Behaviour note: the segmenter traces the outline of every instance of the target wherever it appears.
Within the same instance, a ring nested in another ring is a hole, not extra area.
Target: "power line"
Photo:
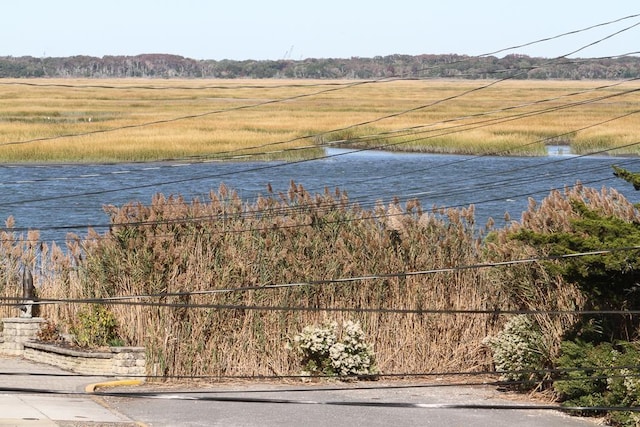
[[[586,129],[619,119],[637,113],[637,111],[629,113],[624,114],[615,118],[599,122],[599,123],[583,127],[583,128],[571,131],[562,135],[570,134]],[[450,165],[475,159],[476,158],[483,157],[481,156],[471,158],[448,163],[448,164],[436,166],[436,167],[440,167]],[[419,172],[419,170],[414,170],[403,173],[407,175]],[[572,160],[572,158],[558,160],[557,162],[561,162],[569,160]],[[516,171],[522,169],[527,169],[526,168],[512,169],[508,172]],[[376,179],[385,179],[390,176],[386,175]],[[541,140],[536,141],[532,142],[535,143],[549,139],[549,137]],[[596,154],[604,152],[605,150],[591,154]],[[506,119],[500,119],[503,120],[511,120],[514,118],[508,118]],[[458,190],[459,193],[464,193],[464,190]],[[493,185],[501,185],[499,181]],[[576,158],[583,157],[586,155],[582,155],[580,156],[576,156]],[[550,138],[556,138],[560,136],[556,135]],[[556,107],[554,108],[562,108],[566,106]],[[121,171],[117,171],[116,173],[121,173]],[[541,112],[543,113],[547,111],[546,110]],[[533,113],[525,113],[528,114],[535,114]],[[508,183],[512,182],[510,179]],[[580,101],[583,102],[589,102],[587,101]],[[597,98],[598,100],[603,98]],[[554,161],[549,163],[555,163]],[[238,173],[236,170],[234,173]],[[499,172],[502,173],[507,173],[505,172]],[[481,127],[484,123],[480,125]],[[219,177],[223,175],[218,175]],[[540,113],[541,111],[536,112]],[[77,226],[72,227],[76,228]]]
[[[16,85],[50,87],[81,88],[127,89],[173,90],[233,89],[274,88],[299,87],[338,86],[343,84],[337,83],[293,84],[277,85],[237,85],[233,86],[221,85],[208,85],[196,87],[190,86],[160,86],[142,85],[124,86],[106,85],[98,85],[94,84],[90,85],[66,84],[38,84],[27,82],[6,82],[2,81],[0,85]],[[449,63],[448,65],[467,62],[476,58],[492,56],[497,54],[530,46],[589,31],[593,29],[610,25],[634,18],[640,17],[640,14],[631,14],[623,17],[555,35],[542,38],[532,41],[480,54],[475,57],[463,58]],[[595,59],[611,58],[636,54],[638,52],[631,52],[623,54]],[[417,72],[439,67],[442,65],[435,65],[433,66],[420,68]],[[572,55],[577,52],[573,52],[559,57],[560,58]],[[403,74],[391,76],[392,77],[402,77]],[[379,80],[370,80],[370,82],[375,82]],[[618,33],[613,33],[612,37]],[[588,59],[578,59],[581,61]],[[627,31],[624,29],[619,32]]]
[[[388,118],[404,114],[410,111],[414,111],[416,109],[410,109],[412,110],[407,110],[403,112],[395,113],[394,115],[388,116],[382,118],[376,119],[373,120],[377,121],[381,119]],[[467,93],[485,88],[488,86],[484,86],[484,87],[472,89],[472,90],[459,95],[454,97],[464,96]],[[339,130],[344,130],[355,126],[359,126],[363,124],[358,124],[345,128]],[[451,98],[447,98],[443,100],[437,101],[435,102],[439,103],[443,102]],[[286,141],[282,142],[272,143],[273,144],[278,144],[287,142],[291,141]],[[426,106],[415,107],[418,109],[424,108]],[[497,82],[492,82],[490,85],[500,82]],[[368,124],[372,122],[366,122],[364,124]],[[330,132],[334,132],[337,130],[332,130]],[[308,95],[300,95],[303,96],[310,96]],[[251,147],[254,148],[260,148],[258,147]],[[512,78],[513,76],[506,78]],[[139,126],[137,125],[131,125],[134,126]],[[203,114],[208,114],[207,112]],[[623,31],[625,30],[620,30]],[[333,90],[335,89],[330,89]],[[102,131],[97,131],[100,132]],[[270,145],[272,144],[267,144]]]
[[[288,309],[302,311],[335,311],[396,312],[392,309],[296,307],[241,306],[222,304],[206,304],[134,302],[128,300],[211,295],[242,292],[274,290],[288,288],[313,287],[331,285],[342,285],[357,282],[419,276],[477,270],[491,268],[505,267],[551,261],[565,260],[589,256],[605,255],[620,252],[639,251],[640,246],[624,247],[612,248],[576,253],[491,262],[449,267],[444,267],[415,271],[364,275],[360,276],[280,284],[256,285],[196,291],[167,292],[152,294],[124,295],[113,297],[73,299],[59,299],[45,298],[39,299],[33,304],[42,305],[69,303],[99,303],[123,305],[143,305],[181,307],[204,308],[248,309],[252,307],[257,310],[284,310]],[[475,314],[565,314],[569,313],[582,314],[640,314],[640,310],[604,310],[584,311],[562,310],[506,310],[494,309],[490,310],[476,309],[469,310],[433,309],[406,310],[402,309],[397,312],[406,313],[433,314],[437,313],[458,314],[464,313]],[[25,298],[15,297],[0,297],[0,301],[21,301]],[[8,302],[0,305],[14,305]]]
[[[76,230],[82,228],[107,228],[152,226],[166,224],[175,224],[196,223],[224,218],[217,215],[205,215],[205,216],[164,220],[146,221],[133,221],[125,223],[79,224],[41,227],[37,230]],[[240,214],[240,217],[248,218],[252,215],[264,213],[278,215],[282,210],[286,214],[293,214],[302,209],[298,207],[279,207],[271,209]],[[341,224],[368,219],[374,220],[407,215],[403,212],[397,214],[371,215],[364,218],[339,219],[332,221],[326,221],[325,224]],[[442,209],[457,208],[494,202],[504,200],[503,196],[496,198],[476,200],[466,203],[453,205],[451,204],[438,206]],[[271,230],[272,226],[255,227],[232,230],[217,230],[204,233],[241,233]],[[522,193],[510,194],[509,197],[530,197],[536,195],[548,194],[552,189]],[[505,181],[512,186],[517,186],[529,181],[536,182],[540,180],[535,177],[531,177],[515,181]],[[279,230],[286,229],[307,227],[311,224],[296,224],[292,225],[278,225]],[[7,232],[19,232],[32,230],[28,227],[14,227],[10,229],[0,229]],[[591,185],[604,181],[602,179],[581,181],[581,185]],[[487,189],[500,184],[485,184],[482,189]],[[477,192],[478,188],[467,190]],[[163,235],[158,235],[154,237],[163,237]],[[595,168],[591,170],[597,170],[602,168]],[[626,165],[623,161],[620,165]],[[639,142],[633,144],[640,144]]]
[[[634,89],[618,94],[607,95],[590,100],[582,101],[575,103],[535,112],[522,113],[526,116],[530,116],[538,114],[542,114],[551,111],[556,111],[565,108],[570,108],[576,105],[583,105],[587,103],[600,101],[606,99],[627,94],[636,92],[640,89]],[[316,158],[299,161],[286,163],[283,165],[269,165],[268,168],[275,167],[279,167],[287,165],[296,164],[308,161],[316,160]],[[492,122],[497,123],[518,119],[523,115],[519,115],[511,118],[492,119]],[[211,175],[204,177],[199,177],[193,178],[194,180],[216,178],[224,176],[219,174],[217,175]],[[394,145],[405,143],[406,142],[399,142],[401,143],[385,144],[372,148],[377,149],[385,148]],[[77,196],[93,195],[97,193],[82,193]],[[156,185],[161,185],[162,183],[156,183],[149,185],[144,186],[146,187]],[[241,172],[260,170],[260,168],[256,169],[249,169]],[[510,107],[500,110],[505,111],[516,107]],[[75,197],[75,195],[66,195],[65,197]],[[114,191],[119,191],[122,189],[118,189],[114,190],[109,190],[109,192]],[[480,127],[484,126],[485,124],[481,122]],[[131,189],[134,187],[126,187],[125,189]],[[568,132],[568,134],[576,132],[575,130],[571,132]],[[170,181],[165,183],[176,183]],[[23,202],[32,202],[28,200]],[[619,116],[620,117],[624,117],[627,115]],[[35,201],[43,201],[39,199]],[[463,129],[464,131],[469,129]],[[475,127],[471,129],[478,128]],[[236,171],[235,173],[240,173]],[[444,133],[447,134],[450,132]],[[438,136],[443,134],[439,134]]]
[[[166,91],[172,90],[189,91],[222,90],[257,89],[303,88],[322,87],[338,87],[351,85],[348,83],[326,82],[316,83],[295,83],[264,85],[212,85],[194,86],[146,85],[117,85],[95,84],[78,84],[56,83],[34,83],[30,81],[0,81],[0,85],[9,86],[22,86],[44,88],[50,87],[55,88],[84,89],[101,89],[130,90],[134,89]],[[368,82],[375,82],[378,80],[368,80]]]
[[[627,405],[615,406],[610,405],[586,406],[547,404],[518,404],[488,403],[479,404],[439,403],[430,403],[375,400],[376,402],[346,399],[333,400],[251,397],[255,394],[283,394],[301,392],[312,393],[343,392],[401,390],[469,386],[501,386],[511,387],[534,381],[474,381],[459,382],[419,383],[366,386],[359,385],[299,387],[243,390],[213,389],[158,391],[109,391],[101,390],[96,392],[80,391],[72,392],[59,390],[22,387],[1,387],[0,391],[7,393],[22,393],[56,395],[61,394],[70,395],[97,395],[101,396],[134,399],[144,399],[177,400],[227,403],[231,402],[273,404],[356,406],[388,408],[435,409],[514,410],[543,410],[567,412],[640,412],[640,407]],[[151,376],[145,378],[183,379],[238,379],[263,381],[288,379],[316,378],[310,377],[284,375],[280,376],[175,376],[171,375],[162,377]],[[620,377],[619,375],[597,377],[546,379],[534,383],[548,384],[556,382],[585,380],[592,381],[596,379],[604,380]],[[386,377],[391,378],[397,375],[380,374],[371,379],[377,379]],[[411,374],[397,374],[403,377],[416,377]],[[354,377],[331,377],[335,379],[350,379]],[[622,377],[633,378],[637,376],[630,374]],[[242,392],[243,396],[228,396]],[[497,373],[493,372],[487,375],[493,376]],[[330,378],[324,375],[317,378]],[[596,366],[592,369],[602,369]],[[476,373],[466,373],[472,376]],[[362,376],[364,380],[369,376]]]
[[[522,411],[526,410],[572,412],[640,412],[640,406],[585,406],[545,404],[526,404],[522,403],[510,404],[494,404],[426,403],[387,401],[380,400],[372,401],[365,401],[333,400],[329,401],[255,397],[243,397],[223,396],[216,392],[202,392],[197,396],[178,391],[168,394],[153,392],[116,392],[100,391],[96,393],[60,391],[56,390],[13,387],[1,387],[0,391],[19,393],[39,394],[94,395],[125,398],[200,401],[209,402],[269,404],[317,405],[338,406],[392,408],[409,408],[426,410],[431,409],[446,409],[450,410],[459,409],[486,410],[507,410]],[[245,392],[236,390],[235,393],[243,393]]]
[[[504,81],[512,79],[523,73],[523,70],[519,72],[477,88],[470,89],[459,94],[436,101],[432,103],[419,106],[399,112],[380,117],[366,121],[310,136],[296,138],[286,141],[281,141],[264,144],[251,148],[262,148],[275,145],[293,142],[297,140],[321,136],[333,132],[339,132],[379,122],[380,121],[400,116],[424,109],[454,99],[465,96],[476,91],[482,90]],[[631,29],[640,25],[640,21],[634,24],[580,47],[569,53],[556,57],[555,60],[572,55]],[[600,24],[583,30],[578,30],[573,32],[558,36],[559,37],[570,34],[573,34],[600,26]],[[247,147],[218,154],[228,154],[234,152],[239,152],[247,150]],[[640,16],[640,14],[622,18],[622,20]],[[607,25],[616,22],[620,21],[616,20],[601,25]],[[542,68],[543,66],[532,67],[535,68]]]
[[[333,87],[312,93],[306,94],[296,95],[280,99],[263,101],[258,103],[204,112],[166,119],[157,120],[148,122],[128,125],[124,125],[114,128],[94,130],[69,134],[46,137],[34,138],[29,140],[2,142],[0,146],[16,145],[25,144],[36,142],[49,141],[59,139],[92,135],[108,133],[122,130],[131,129],[157,125],[198,118],[234,111],[239,111],[282,102],[290,101],[303,98],[344,89],[346,87],[356,87],[367,83],[365,82],[354,82],[342,87],[337,88]]]
[[[567,379],[557,376],[562,374],[588,372],[597,370],[606,371],[621,371],[639,369],[640,365],[616,365],[612,366],[574,366],[552,367],[536,369],[504,370],[485,370],[445,371],[413,372],[382,372],[374,374],[334,375],[316,373],[312,374],[273,375],[269,376],[263,375],[143,375],[130,375],[134,378],[155,378],[188,379],[198,380],[203,379],[234,380],[247,379],[322,379],[351,378],[355,377],[373,379],[377,378],[418,377],[424,378],[437,377],[494,377],[498,375],[528,375],[532,374],[553,375],[552,379],[540,381],[559,381],[578,379],[591,379],[595,377],[572,377]],[[335,387],[336,390],[381,389],[421,388],[469,384],[465,382],[461,383],[440,382],[433,384],[416,384],[360,386],[346,385],[342,387]],[[41,372],[24,372],[6,371],[0,372],[0,376],[57,377],[89,377],[94,378],[95,374],[86,374],[74,372],[51,373]],[[514,385],[535,382],[540,382],[536,380],[517,381],[513,380],[501,381],[479,382],[473,384]],[[288,391],[295,392],[303,390],[316,391],[326,391],[334,389],[333,387],[311,388],[297,389],[278,390],[284,392]],[[640,377],[640,373],[630,373],[626,375],[611,374],[607,377]],[[270,389],[268,390],[252,390],[248,393],[278,392]],[[233,393],[237,391],[217,391],[214,393]],[[100,375],[107,377],[115,377],[116,373],[111,375]],[[197,391],[190,391],[184,393],[197,393]]]
[[[540,39],[533,42],[529,42],[498,50],[482,55],[483,56],[490,56],[507,51],[530,46],[534,44],[545,42],[591,30],[592,29],[609,25],[623,21],[640,17],[640,14],[633,14],[624,17],[602,23],[600,23],[576,30],[569,31],[561,34]],[[562,55],[561,57],[569,56],[582,50],[585,48],[581,48],[569,54]],[[630,28],[626,28],[619,32],[625,31]],[[617,34],[620,32],[612,34],[612,36]],[[631,28],[637,25],[636,23]]]
[[[206,216],[148,221],[134,221],[125,223],[83,224],[77,224],[58,226],[41,227],[40,230],[64,230],[90,227],[95,228],[152,226],[166,224],[196,223],[204,221],[209,221],[221,218],[220,215],[204,215]],[[536,176],[526,177],[516,181],[509,179],[489,183],[469,189],[451,189],[445,188],[441,190],[441,194],[455,195],[498,187],[501,188],[519,186],[528,182],[538,182],[542,179],[553,179],[553,177],[543,178]],[[300,211],[304,211],[305,207],[291,206],[280,206],[256,211],[244,212],[233,217],[251,218],[257,215],[271,214],[275,215],[286,214],[293,214]],[[464,204],[439,206],[444,209],[488,203],[502,200],[502,197],[497,199],[476,199]],[[532,196],[543,194],[548,194],[551,188],[538,191],[521,193],[509,196],[514,197]],[[267,230],[267,228],[252,227],[239,230],[224,230],[225,233],[249,232]],[[329,224],[338,224],[362,220],[367,218],[353,218],[348,220],[341,219],[327,222]],[[382,219],[394,216],[405,216],[405,212],[397,214],[386,214],[382,216],[366,216],[371,219]],[[527,169],[533,167],[540,167],[540,165],[518,167],[500,173],[510,173]],[[279,229],[304,227],[310,224],[296,224],[289,226],[280,225]],[[609,169],[610,165],[589,168],[586,172]],[[603,180],[582,180],[581,185],[592,185]],[[29,230],[28,228],[17,227],[5,230],[17,232]],[[574,158],[568,158],[547,163],[546,165],[568,161]],[[623,166],[636,160],[628,160],[617,163]],[[430,197],[438,197],[438,193],[431,193]],[[317,206],[321,208],[330,206],[326,204]],[[350,200],[350,204],[357,204],[357,201]],[[638,145],[640,142],[635,142],[628,145]],[[576,157],[586,157],[590,155],[581,155]],[[491,176],[491,174],[478,175],[481,176]],[[449,183],[455,188],[456,183]],[[609,150],[604,150],[598,153],[603,153]],[[568,171],[565,175],[571,175]]]

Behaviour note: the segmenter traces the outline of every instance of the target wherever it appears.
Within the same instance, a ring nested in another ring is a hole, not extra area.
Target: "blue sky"
[[[143,53],[168,53],[199,59],[291,59],[388,55],[393,54],[453,53],[477,55],[640,13],[639,0],[539,0],[528,2],[513,0],[460,0],[456,1],[434,0],[355,1],[225,0],[127,0],[92,1],[66,0],[13,0],[4,2],[0,10],[0,56],[133,55]],[[560,56],[640,21],[639,17],[588,32],[500,54],[515,53],[548,57]],[[577,57],[593,57],[615,55],[640,50],[640,26],[573,55]]]

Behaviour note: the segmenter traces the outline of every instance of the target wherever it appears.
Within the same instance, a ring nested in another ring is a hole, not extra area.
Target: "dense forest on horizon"
[[[455,78],[476,79],[495,78],[580,80],[585,79],[627,79],[640,77],[640,57],[626,56],[611,58],[573,59],[563,58],[551,59],[515,54],[500,58],[492,56],[476,57],[452,54],[428,55],[392,55],[369,58],[356,57],[346,58],[311,58],[299,60],[198,60],[170,54],[142,54],[134,56],[109,56],[99,57],[83,56],[38,58],[30,56],[16,57],[8,56],[0,57],[0,78],[125,78],[130,77],[153,78],[272,78],[345,79],[374,79],[394,77],[411,78]]]

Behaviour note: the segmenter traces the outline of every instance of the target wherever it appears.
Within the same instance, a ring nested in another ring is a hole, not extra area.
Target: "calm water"
[[[373,206],[378,199],[387,204],[397,197],[402,201],[418,197],[426,208],[433,205],[461,207],[476,204],[476,221],[482,225],[492,216],[500,226],[507,211],[516,220],[526,207],[528,196],[540,201],[552,189],[572,185],[578,180],[591,187],[613,186],[632,200],[640,200],[640,193],[635,193],[629,184],[612,176],[611,164],[616,164],[634,170],[640,170],[640,158],[582,157],[567,155],[564,150],[552,149],[548,158],[522,158],[484,157],[390,153],[373,151],[359,152],[331,149],[324,159],[295,163],[266,162],[246,163],[212,163],[178,164],[173,163],[93,165],[11,166],[0,167],[0,220],[13,214],[17,227],[39,229],[43,240],[62,242],[67,232],[72,231],[84,235],[89,224],[104,232],[109,221],[101,207],[106,204],[121,205],[133,199],[148,203],[154,193],[181,194],[186,198],[203,197],[222,183],[237,191],[244,200],[252,201],[260,194],[265,194],[268,182],[277,191],[286,192],[292,179],[312,192],[322,192],[325,187],[347,190],[350,199],[365,207]]]

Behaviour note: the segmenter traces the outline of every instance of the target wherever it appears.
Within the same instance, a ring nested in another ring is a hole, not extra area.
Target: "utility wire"
[[[0,81],[0,85],[16,85],[50,87],[83,88],[129,89],[176,90],[231,89],[277,88],[298,87],[337,86],[343,85],[339,83],[290,84],[280,85],[238,85],[234,86],[222,85],[208,85],[196,87],[190,86],[156,86],[142,85],[126,86],[104,85],[52,84],[36,84],[28,82],[10,82]],[[478,58],[493,56],[497,54],[530,46],[589,31],[593,29],[610,25],[634,18],[640,17],[640,14],[631,14],[623,17],[555,35],[516,45],[480,54],[474,57],[464,58],[449,63],[445,65],[463,63]],[[432,66],[421,68],[418,72],[441,67],[442,65],[438,64]],[[638,52],[633,52],[610,57],[594,58],[597,59],[610,58],[631,55]],[[401,73],[390,77],[403,77]],[[564,57],[569,56],[577,52],[574,52],[562,56]],[[370,82],[376,82],[379,80],[370,80]]]
[[[195,180],[217,178],[225,176],[227,174],[218,174],[216,175],[210,175],[203,177],[196,177],[181,181],[171,181],[159,183],[148,184],[144,186],[127,187],[109,190],[102,192],[93,192],[58,196],[61,198],[75,197],[99,194],[147,187],[158,185],[189,181],[190,180]],[[613,94],[600,97],[592,100],[584,101],[568,105],[553,108],[554,111],[564,108],[570,108],[575,105],[583,105],[586,103],[599,101],[621,95],[622,94]],[[42,199],[35,199],[17,202],[9,202],[9,204],[24,203],[28,203],[36,201],[44,201],[58,198],[56,197],[49,197]],[[257,168],[252,168],[240,172],[253,171],[264,169],[268,169],[282,166],[279,164],[274,165],[268,165]],[[301,163],[314,160],[317,158],[287,163],[285,165]],[[623,92],[622,95],[637,92],[639,89],[631,89],[633,90]],[[524,113],[530,116],[535,114],[548,112],[548,110],[542,112]],[[495,119],[501,122],[515,119],[513,118],[507,118],[505,119]],[[385,148],[393,144],[387,144],[373,148]],[[8,202],[4,202],[1,206],[6,206]],[[231,174],[240,173],[237,170]]]
[[[252,285],[238,287],[195,291],[166,292],[151,294],[125,295],[113,297],[73,299],[63,299],[45,298],[39,299],[33,304],[42,305],[68,303],[96,303],[121,304],[127,305],[129,300],[210,295],[255,291],[273,290],[287,288],[313,287],[331,285],[342,285],[357,282],[400,278],[466,271],[538,263],[545,261],[556,261],[591,256],[606,255],[621,252],[640,251],[640,246],[628,246],[567,254],[536,257],[505,261],[491,262],[449,267],[444,267],[415,271],[378,274],[371,274],[351,277],[280,284]],[[497,309],[487,310],[454,310],[426,309],[417,311],[421,313],[444,313],[455,314],[464,313],[497,314],[549,313],[560,314],[568,313],[605,314],[639,314],[640,310],[598,310],[594,311],[536,310],[501,310]],[[227,305],[196,305],[178,303],[180,304],[167,304],[174,307],[232,307]],[[326,308],[310,307],[292,307],[290,309],[324,311]],[[24,301],[22,297],[6,297],[0,296],[0,301]],[[375,309],[347,308],[343,310],[360,310],[376,312],[383,309]],[[328,311],[342,310],[329,307]],[[140,305],[157,305],[145,302]],[[417,313],[411,309],[408,313]],[[129,304],[138,305],[135,301]],[[166,303],[159,303],[161,307]],[[403,309],[399,312],[408,312]]]
[[[383,372],[365,375],[361,374],[339,376],[326,374],[256,375],[151,375],[132,375],[133,378],[161,379],[161,378],[182,380],[187,379],[197,380],[212,379],[222,380],[263,379],[316,379],[357,378],[375,379],[379,378],[418,377],[422,378],[465,377],[491,377],[507,375],[511,376],[518,375],[528,376],[532,374],[550,376],[549,380],[530,380],[522,381],[502,380],[490,383],[497,385],[516,385],[526,383],[536,383],[542,381],[570,381],[576,379],[602,379],[598,376],[571,377],[565,378],[559,375],[577,373],[589,373],[595,371],[640,371],[640,365],[615,365],[613,366],[567,366],[551,368],[512,370],[434,371],[424,372]],[[54,377],[95,377],[95,374],[85,374],[73,372],[50,373],[40,372],[25,372],[6,371],[0,372],[0,376]],[[336,390],[415,388],[441,386],[449,386],[453,383],[447,382],[446,383],[397,385],[371,386],[353,386],[335,387]],[[631,372],[627,375],[611,374],[601,378],[628,377],[635,378],[640,376],[640,372]],[[314,390],[321,391],[332,390],[331,386],[317,389],[304,387],[304,390]],[[251,390],[252,394],[269,390]],[[117,377],[116,373],[111,375],[100,375],[107,377]],[[215,391],[222,393],[232,393],[235,391]],[[464,385],[469,383],[461,382],[452,385]],[[302,391],[298,388],[283,391]],[[485,382],[479,382],[476,384],[488,384]]]
[[[0,146],[17,145],[75,137],[85,136],[108,133],[122,130],[139,128],[162,124],[166,124],[186,120],[199,118],[234,111],[239,111],[263,106],[273,104],[314,96],[343,89],[346,87],[356,87],[367,83],[365,82],[353,82],[344,87],[337,88],[333,87],[312,93],[290,96],[290,97],[273,100],[268,100],[253,104],[234,107],[181,116],[172,118],[158,120],[142,123],[120,126],[116,128],[103,129],[46,137],[35,138],[27,140],[17,141],[1,142]]]
[[[86,228],[101,229],[110,228],[115,229],[119,227],[140,227],[167,224],[174,224],[197,223],[207,221],[225,219],[218,214],[195,217],[148,221],[133,221],[125,223],[113,223],[75,224],[56,226],[39,227],[40,231],[46,230],[53,231],[76,230]],[[328,225],[335,224],[345,224],[356,221],[367,220],[382,220],[397,216],[401,217],[408,214],[403,212],[397,214],[369,215],[361,218],[341,219],[323,222]],[[504,196],[499,197],[477,200],[468,203],[441,205],[437,209],[449,209],[480,205],[504,200]],[[243,233],[271,230],[272,226],[259,227],[253,227],[230,230],[213,230],[204,233]],[[276,208],[260,211],[263,214],[269,214],[275,217],[282,211],[286,214],[294,214],[303,208],[290,207],[286,208]],[[508,195],[510,198],[517,197],[529,197],[548,194],[553,188],[536,191]],[[16,233],[30,231],[31,227],[15,227],[8,229],[0,229],[5,232]],[[295,224],[293,225],[278,225],[279,230],[307,227],[312,224]],[[530,181],[536,181],[536,178],[528,178],[515,182],[511,182],[509,186],[516,187]],[[608,179],[579,181],[583,185],[593,185]],[[251,218],[252,213],[241,213],[237,218]],[[159,234],[154,237],[160,238],[170,236]],[[485,185],[483,189],[490,189],[490,185]],[[477,187],[468,191],[477,191]],[[0,239],[2,241],[8,239]],[[633,144],[640,144],[639,142]]]
[[[97,393],[60,391],[56,390],[13,387],[3,387],[0,391],[8,392],[36,394],[95,395],[125,398],[196,401],[211,402],[230,402],[264,404],[322,405],[331,406],[396,408],[432,409],[454,409],[491,410],[504,410],[525,411],[523,410],[574,412],[640,412],[640,407],[636,406],[566,406],[543,404],[470,404],[448,403],[425,403],[386,401],[379,400],[375,401],[362,401],[334,400],[330,401],[275,398],[241,397],[214,395],[201,395],[195,396],[177,392],[169,395],[155,392],[111,392],[101,391]],[[243,391],[236,391],[236,393],[243,393]]]
[[[600,23],[576,30],[569,31],[561,34],[541,39],[535,41],[509,47],[498,50],[482,55],[483,56],[492,56],[506,51],[518,49],[536,44],[553,40],[591,30],[596,28],[605,26],[631,19],[640,17],[640,14],[633,14],[624,17],[602,23]],[[570,53],[561,56],[563,57],[570,56],[594,44],[599,43],[598,41]],[[621,32],[638,25],[637,23],[631,27],[623,29],[607,38],[609,38]]]
[[[618,32],[611,35],[609,36],[612,36],[626,30],[625,28],[625,30],[621,30]],[[600,42],[598,41],[595,42],[591,44],[594,44]],[[478,89],[474,89],[474,91],[477,90],[481,89],[479,87]],[[400,112],[402,113],[396,113],[399,114],[404,114],[404,112]],[[392,116],[387,116],[390,117],[396,116],[394,115]],[[512,76],[508,78],[512,78],[514,76]],[[491,84],[494,84],[498,82],[495,82]],[[408,111],[412,111],[413,109],[411,110],[406,110]],[[331,131],[331,132],[335,132],[335,130]],[[589,29],[592,28],[594,27],[589,27]],[[421,108],[423,107],[419,107],[417,108]],[[360,125],[356,125],[354,126],[358,126]],[[280,142],[278,143],[282,143],[284,142]],[[628,27],[630,28],[634,27],[632,26],[633,27]],[[611,21],[614,22],[616,21]],[[580,50],[579,48],[578,51]],[[308,95],[303,95],[306,96]],[[626,19],[625,17],[624,19]],[[205,114],[207,114],[206,112]],[[136,124],[135,126],[137,126]]]
[[[450,96],[443,99],[395,113],[339,128],[309,136],[299,137],[284,141],[280,141],[263,144],[252,148],[260,149],[270,146],[294,142],[298,140],[310,138],[316,138],[334,132],[341,132],[368,125],[381,121],[397,117],[422,110],[445,102],[465,96],[478,91],[483,90],[502,82],[513,79],[525,72],[521,70],[517,73],[508,76],[489,83],[485,85],[467,90],[457,95]],[[639,22],[624,28],[588,44],[580,47],[569,53],[555,58],[547,63],[547,64],[559,59],[575,54],[587,48],[598,44],[608,39],[634,28],[640,24],[640,22]],[[246,151],[246,147],[241,149],[232,150],[218,154],[222,155]],[[532,68],[543,68],[545,64],[538,66]],[[595,26],[589,28],[595,28]]]
[[[93,224],[79,224],[60,226],[55,226],[40,228],[44,230],[59,230],[92,227],[92,228],[149,226],[167,224],[194,223],[225,218],[217,214],[192,217],[149,221],[133,221],[125,223]],[[540,177],[536,175],[517,180],[509,179],[482,184],[469,189],[456,189],[456,183],[451,184],[453,189],[444,188],[440,193],[430,193],[429,197],[437,197],[441,194],[454,195],[462,194],[495,188],[519,187],[530,182],[538,182],[542,179],[547,180],[555,179],[555,176],[545,177]],[[277,216],[283,214],[293,214],[306,211],[305,207],[290,206],[284,207],[277,207],[245,212],[234,214],[232,218],[252,218],[256,216],[263,217],[267,215]],[[340,224],[355,221],[370,219],[383,219],[395,216],[403,216],[407,214],[403,212],[396,214],[386,213],[382,216],[370,215],[360,218],[359,217],[347,220],[341,219],[327,222],[327,224]],[[502,200],[502,197],[497,199],[490,199],[474,200],[467,203],[455,205],[442,205],[438,207],[444,209],[473,205],[478,205]],[[511,197],[524,197],[550,193],[552,188],[533,192],[517,193]],[[225,230],[226,233],[249,232],[265,230],[267,228],[257,228],[253,227],[237,230]],[[529,165],[497,173],[502,174],[520,171],[535,167],[539,169],[540,165]],[[612,168],[609,164],[588,169],[584,172],[593,172]],[[310,225],[297,224],[291,226],[279,225],[280,229],[305,227]],[[603,181],[599,180],[582,180],[581,185],[591,185]],[[623,166],[637,162],[636,160],[616,162]],[[20,228],[16,227],[6,231],[25,231],[29,228]],[[546,165],[568,161],[574,157],[551,162]],[[313,206],[319,208],[330,207],[330,203]],[[351,206],[360,205],[358,201],[349,200]],[[621,147],[640,145],[639,141]],[[610,150],[606,149],[593,154],[603,154]],[[578,155],[574,158],[590,156],[592,154]],[[570,176],[572,172],[567,172],[560,176]],[[492,174],[484,174],[489,177]]]

